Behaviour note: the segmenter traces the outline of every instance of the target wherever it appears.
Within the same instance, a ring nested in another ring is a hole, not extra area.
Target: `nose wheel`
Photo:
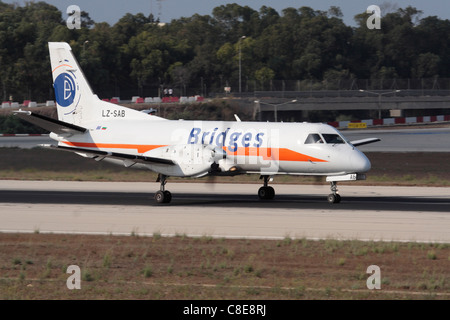
[[[333,203],[340,203],[341,199],[341,197],[338,193],[337,186],[337,182],[333,182],[335,181],[331,182],[331,189],[332,193],[328,195],[327,199],[329,203],[335,204]]]
[[[154,198],[157,203],[170,203],[172,197],[171,193],[167,190],[165,190],[166,178],[168,178],[164,175],[160,174],[158,177],[157,182],[160,182],[160,190],[156,192]]]

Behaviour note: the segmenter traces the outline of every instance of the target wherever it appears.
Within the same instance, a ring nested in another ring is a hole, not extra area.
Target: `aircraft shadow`
[[[223,194],[177,193],[173,195],[171,203],[167,204],[157,204],[153,198],[154,193],[118,192],[87,192],[16,190],[0,191],[0,203],[54,204],[113,205],[133,206],[133,205],[154,207],[163,206],[179,207],[198,206],[216,208],[234,207],[245,208],[259,208],[263,210],[272,209],[309,209],[362,210],[436,212],[450,212],[450,198],[406,197],[368,197],[346,196],[342,193],[342,202],[338,204],[329,204],[326,199],[326,195],[321,196],[313,195],[289,195],[277,194],[274,200],[260,200],[257,195]]]

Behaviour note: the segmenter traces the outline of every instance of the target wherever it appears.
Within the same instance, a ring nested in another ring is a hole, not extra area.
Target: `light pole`
[[[378,119],[381,119],[381,96],[384,95],[400,92],[402,90],[397,90],[389,92],[380,93],[366,90],[361,89],[358,91],[363,92],[369,93],[371,94],[378,95]]]
[[[241,93],[241,39],[245,39],[246,37],[247,36],[244,36],[240,37],[238,42],[239,54],[239,93]]]
[[[83,46],[83,54],[85,54],[85,46],[88,42],[89,44],[89,40],[85,40],[87,41],[84,41]]]
[[[274,107],[274,121],[277,122],[277,111],[279,106],[291,103],[294,103],[298,101],[295,99],[282,103],[278,104],[274,104],[263,102],[259,101],[261,100],[256,100],[254,101],[255,103],[269,105]]]

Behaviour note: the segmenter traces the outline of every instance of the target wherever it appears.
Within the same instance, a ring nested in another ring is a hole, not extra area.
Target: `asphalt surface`
[[[24,149],[37,147],[40,144],[56,144],[55,140],[52,139],[47,136],[43,135],[44,136],[12,136],[0,137],[0,148],[12,147],[25,148]]]
[[[356,130],[346,130],[342,132],[347,139],[354,140],[376,137],[381,139],[381,141],[376,143],[360,146],[357,148],[364,152],[450,152],[450,126],[447,128],[431,128],[421,129],[417,128],[409,129],[400,129]]]
[[[135,234],[150,235],[156,233],[167,235],[185,234],[191,236],[200,236],[281,239],[285,237],[317,239],[346,239],[399,241],[438,242],[450,243],[450,194],[447,188],[383,187],[341,186],[339,190],[342,197],[342,203],[331,205],[325,200],[330,188],[323,186],[274,185],[277,195],[273,201],[260,201],[256,194],[259,185],[249,184],[168,183],[167,187],[173,196],[171,204],[157,205],[152,198],[159,186],[155,183],[61,182],[21,181],[0,181],[0,232],[49,232],[60,233]]]

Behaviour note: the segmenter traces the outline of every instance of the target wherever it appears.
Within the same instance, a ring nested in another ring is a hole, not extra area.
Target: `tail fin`
[[[93,92],[80,67],[68,43],[62,42],[48,42],[55,95],[57,106],[58,119],[62,121],[80,126],[87,127],[89,122],[104,121],[110,115],[118,115],[122,118],[143,119],[163,119],[154,116],[150,116],[144,113],[100,100]]]
[[[81,69],[73,54],[69,45],[63,42],[49,42],[49,49],[55,95],[57,105],[58,119],[62,121],[80,125],[85,115],[89,105],[95,103],[96,98],[83,74]]]

